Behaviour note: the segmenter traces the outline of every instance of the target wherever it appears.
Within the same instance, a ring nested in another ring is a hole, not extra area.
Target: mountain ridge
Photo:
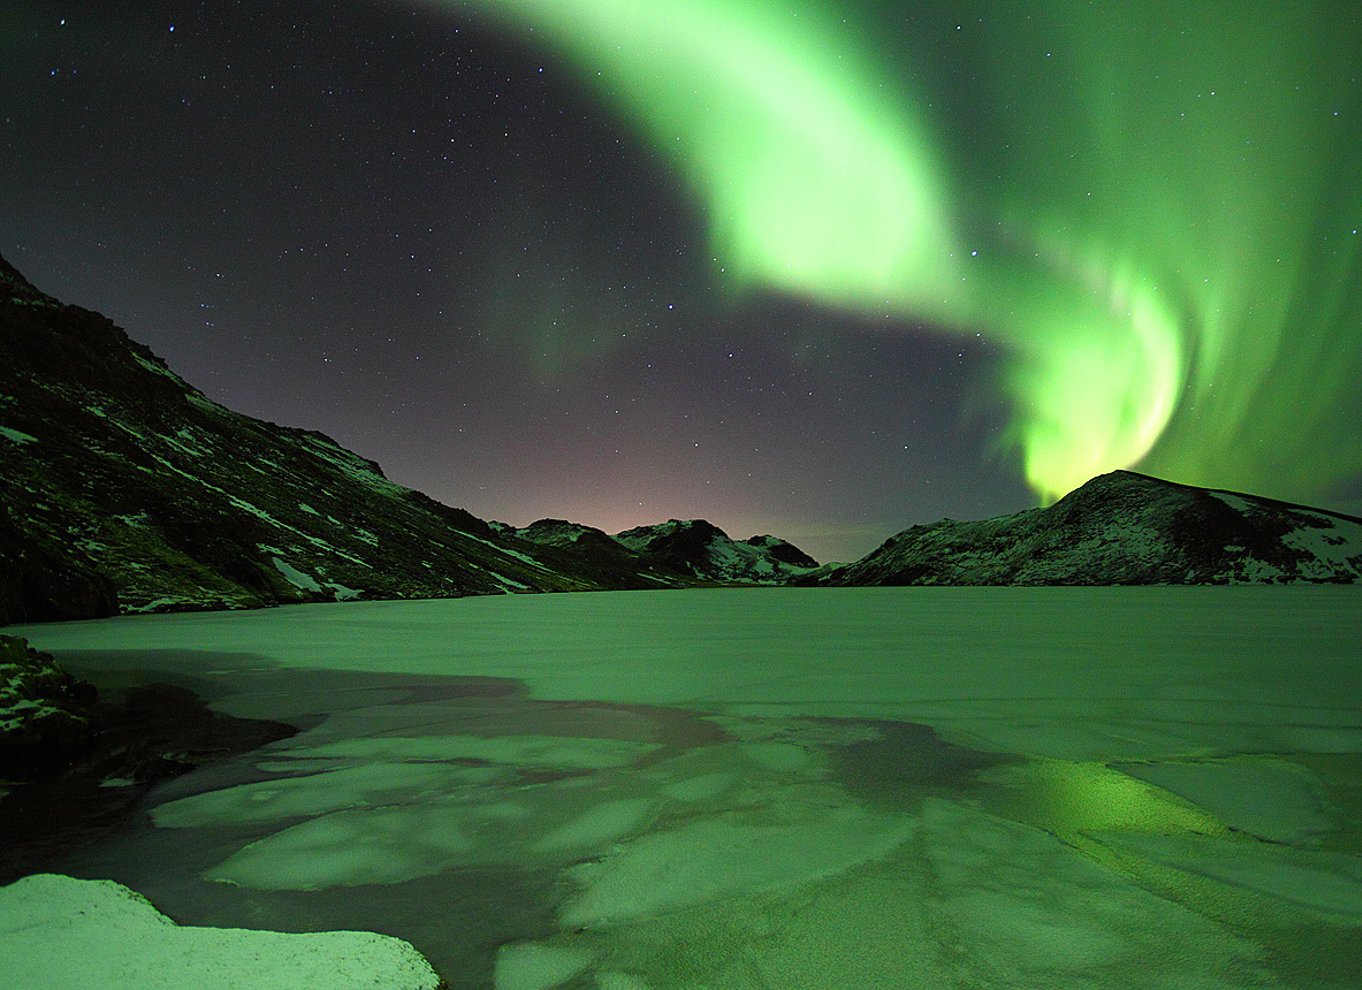
[[[743,541],[736,541],[718,527],[702,519],[671,519],[662,523],[636,527],[615,534],[615,540],[652,558],[681,573],[688,571],[700,580],[727,583],[777,584],[787,582],[817,567],[818,563],[788,542],[768,535],[755,536]]]
[[[738,541],[705,519],[673,519],[612,534],[563,519],[540,519],[522,528],[485,520],[388,480],[380,466],[320,432],[255,420],[212,401],[106,317],[43,294],[0,257],[0,585],[0,624],[153,611],[255,607],[306,602],[580,590],[651,589],[723,585],[1082,584],[1356,582],[1362,574],[1362,517],[1247,494],[1187,486],[1124,470],[1096,477],[1052,506],[973,522],[945,520],[904,530],[855,563],[823,566],[780,537],[761,535]]]
[[[825,585],[1031,585],[1351,583],[1362,577],[1362,519],[1347,514],[1243,493],[1179,484],[1124,469],[1095,477],[1051,506],[978,521],[945,520],[900,531],[857,562],[823,569],[804,582]]]
[[[0,520],[0,623],[95,617],[127,612],[256,607],[316,601],[454,596],[516,592],[690,587],[700,580],[688,569],[675,571],[645,554],[589,554],[490,523],[388,480],[380,466],[317,431],[275,424],[231,411],[180,378],[162,359],[101,314],[64,304],[41,292],[0,257]]]

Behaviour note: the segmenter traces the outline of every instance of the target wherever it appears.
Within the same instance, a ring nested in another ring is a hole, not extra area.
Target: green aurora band
[[[894,38],[891,58],[881,33],[848,22],[856,7],[791,0],[482,0],[477,6],[494,21],[556,50],[673,165],[708,218],[714,253],[737,286],[764,286],[866,314],[893,313],[948,333],[987,335],[1006,350],[1000,381],[1014,409],[1006,445],[1020,450],[1026,480],[1043,500],[1053,500],[1100,472],[1134,465],[1187,483],[1248,489],[1298,498],[1327,497],[1362,470],[1355,419],[1362,360],[1362,104],[1358,80],[1362,19],[1349,5],[1224,2],[953,4],[938,26],[967,25],[970,38],[945,52],[939,38]]]

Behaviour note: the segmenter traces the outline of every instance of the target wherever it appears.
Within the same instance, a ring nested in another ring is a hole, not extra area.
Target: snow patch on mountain
[[[743,542],[735,541],[726,533],[705,520],[683,520],[671,519],[663,523],[635,528],[616,534],[615,539],[623,545],[676,572],[692,575],[701,580],[722,583],[765,584],[783,584],[794,578],[808,574],[817,567],[817,563],[790,544],[769,536],[755,537]]]
[[[24,432],[7,427],[0,426],[0,435],[17,444],[29,444],[38,442],[38,438]]]

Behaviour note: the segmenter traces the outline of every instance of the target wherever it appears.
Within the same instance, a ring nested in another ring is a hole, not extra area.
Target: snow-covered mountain
[[[513,531],[520,539],[573,551],[603,566],[612,566],[675,586],[710,584],[782,584],[815,570],[819,563],[787,541],[770,535],[754,536],[744,541],[736,541],[706,520],[677,520],[631,529],[612,536],[599,529],[558,519],[544,519]]]
[[[1362,519],[1249,495],[1180,485],[1125,470],[1096,477],[1052,506],[982,521],[964,522],[946,520],[905,530],[859,561],[811,576],[810,583],[837,585],[1090,585],[1356,582],[1362,572]]]
[[[1102,475],[1051,507],[980,522],[944,521],[904,531],[855,564],[824,568],[786,541],[765,535],[738,542],[705,520],[672,520],[615,534],[561,520],[545,519],[519,529],[482,520],[389,481],[378,466],[321,434],[256,420],[214,403],[106,318],[48,297],[0,260],[0,622],[104,616],[118,612],[251,607],[289,602],[723,584],[1089,584],[1355,581],[1362,570],[1362,519],[1245,495],[1182,486],[1127,472]]]
[[[541,519],[525,527],[507,530],[518,538],[541,546],[556,548],[585,563],[589,563],[603,573],[624,576],[640,577],[656,586],[685,586],[697,583],[692,573],[676,571],[660,560],[631,548],[600,529],[559,519]]]
[[[557,590],[597,586],[524,542],[492,531],[483,521],[388,481],[379,467],[319,433],[279,426],[226,410],[183,381],[152,353],[102,316],[44,296],[7,265],[0,269],[0,441],[5,467],[0,484],[0,620],[58,618],[177,608],[251,607],[283,602],[476,594],[526,589]]]
[[[811,572],[819,566],[817,562],[786,541],[767,535],[755,536],[745,541],[735,541],[723,531],[704,520],[672,520],[663,523],[634,528],[615,535],[615,540],[674,573],[691,576],[699,581],[729,583],[783,584]]]

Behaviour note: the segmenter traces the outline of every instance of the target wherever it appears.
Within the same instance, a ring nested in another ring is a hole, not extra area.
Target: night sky
[[[810,0],[556,0],[137,3],[21,1],[0,6],[0,251],[44,291],[111,316],[211,397],[247,414],[322,431],[383,465],[390,478],[482,516],[522,524],[549,515],[614,530],[673,517],[706,517],[738,537],[774,531],[823,559],[853,559],[911,523],[1005,513],[1054,498],[1099,472],[1129,465],[1166,478],[1357,510],[1362,496],[1362,8],[1352,3],[814,3]]]

